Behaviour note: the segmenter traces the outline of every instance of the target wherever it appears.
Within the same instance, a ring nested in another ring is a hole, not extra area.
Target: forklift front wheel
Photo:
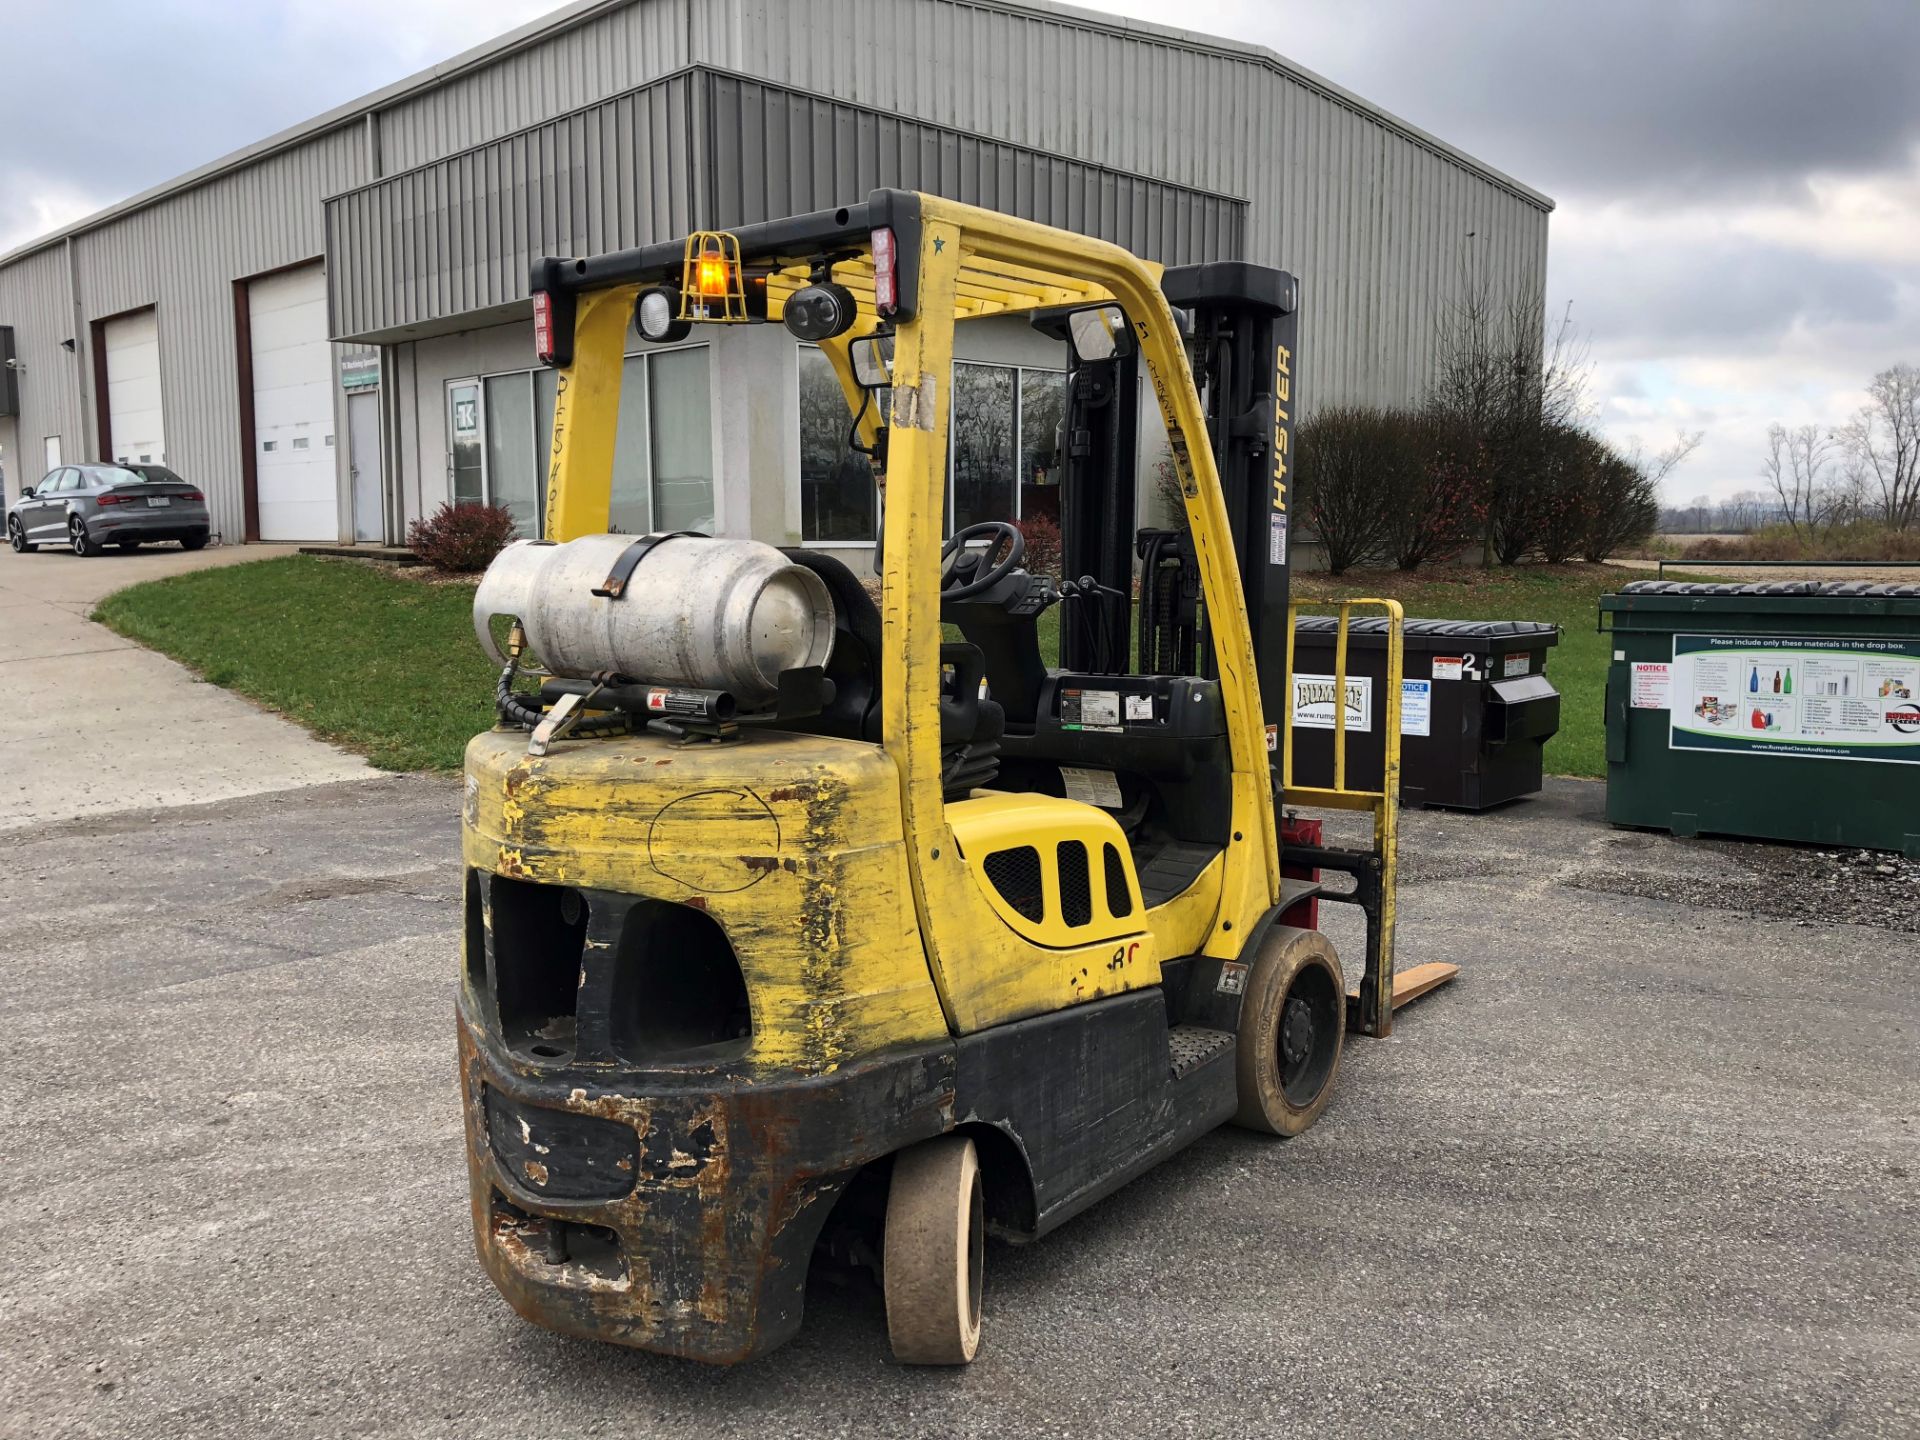
[[[1336,952],[1323,933],[1276,925],[1268,931],[1252,964],[1238,1026],[1237,1053],[1239,1106],[1234,1123],[1246,1128],[1288,1137],[1302,1133],[1318,1119],[1330,1096],[1341,1054],[1346,1010],[1344,981]]]
[[[972,1362],[979,1347],[984,1246],[984,1199],[978,1155],[972,1139],[950,1135],[920,1143],[895,1155],[887,1204],[882,1268],[889,1339],[896,1359],[904,1364],[957,1365]]]

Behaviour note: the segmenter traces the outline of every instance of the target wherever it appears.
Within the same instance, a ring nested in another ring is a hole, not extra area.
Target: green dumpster
[[[1920,585],[1799,582],[1741,585],[1649,581],[1629,584],[1599,601],[1601,628],[1613,636],[1605,700],[1608,820],[1613,824],[1667,830],[1677,835],[1719,834],[1897,851],[1920,859]]]

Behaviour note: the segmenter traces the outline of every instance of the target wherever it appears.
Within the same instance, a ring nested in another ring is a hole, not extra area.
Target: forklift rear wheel
[[[889,1338],[895,1357],[903,1364],[958,1365],[973,1361],[981,1333],[981,1299],[984,1253],[984,1205],[980,1166],[973,1140],[949,1135],[915,1145],[894,1157],[885,1222],[883,1276]]]
[[[1321,932],[1278,926],[1268,930],[1252,963],[1238,1028],[1237,1053],[1239,1106],[1234,1123],[1246,1128],[1288,1137],[1305,1132],[1318,1118],[1330,1096],[1342,1049],[1346,1004],[1344,980],[1334,947]]]

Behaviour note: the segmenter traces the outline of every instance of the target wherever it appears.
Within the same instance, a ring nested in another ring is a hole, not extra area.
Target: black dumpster
[[[1404,803],[1482,811],[1541,789],[1543,744],[1558,730],[1560,696],[1544,674],[1548,649],[1558,642],[1559,627],[1540,622],[1407,619],[1404,623],[1401,798]],[[1292,720],[1293,778],[1296,785],[1325,787],[1333,783],[1334,681],[1337,620],[1330,616],[1302,616],[1296,622]],[[1383,771],[1388,622],[1383,618],[1354,618],[1349,625],[1346,786],[1378,789]]]

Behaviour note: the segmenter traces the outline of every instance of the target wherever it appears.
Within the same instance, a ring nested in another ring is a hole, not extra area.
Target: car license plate
[[[171,497],[147,497],[147,506],[154,508],[170,507],[171,503]]]

